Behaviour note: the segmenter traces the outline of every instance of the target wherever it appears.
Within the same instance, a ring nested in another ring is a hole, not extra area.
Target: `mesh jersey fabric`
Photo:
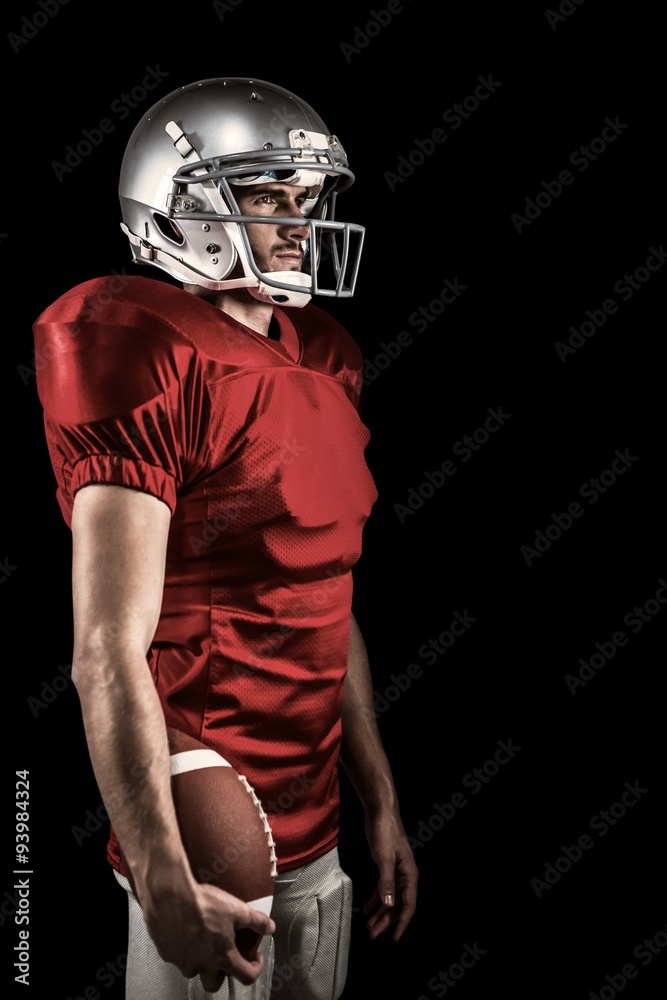
[[[274,310],[281,337],[275,341],[248,329],[199,296],[152,278],[120,275],[89,280],[65,293],[40,315],[34,325],[36,356],[49,360],[39,368],[37,384],[60,510],[69,526],[76,490],[91,483],[115,484],[148,492],[167,504],[171,512],[163,603],[159,623],[147,658],[168,725],[183,730],[220,752],[253,785],[271,824],[281,871],[311,862],[337,845],[339,817],[338,759],[352,596],[352,568],[360,556],[363,528],[378,494],[364,457],[370,433],[358,414],[363,361],[357,344],[336,320],[312,304],[289,312]],[[113,828],[106,851],[112,867],[126,875]]]

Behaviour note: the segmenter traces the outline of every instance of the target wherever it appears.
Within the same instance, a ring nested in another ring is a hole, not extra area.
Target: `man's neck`
[[[234,289],[226,291],[219,291],[209,290],[197,285],[185,284],[184,289],[189,292],[204,298],[212,304],[244,325],[264,336],[268,336],[270,324],[273,314],[273,306],[269,303],[261,302],[253,297],[246,289]]]

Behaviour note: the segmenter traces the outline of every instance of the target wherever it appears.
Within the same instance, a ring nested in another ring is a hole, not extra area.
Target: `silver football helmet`
[[[181,87],[156,103],[140,120],[130,137],[122,162],[119,187],[123,231],[129,239],[134,260],[159,267],[178,280],[216,290],[244,287],[259,300],[290,306],[304,306],[313,295],[349,297],[354,293],[364,235],[363,226],[335,220],[336,197],[354,182],[343,147],[312,108],[292,92],[265,81],[243,78],[212,78]],[[308,226],[309,234],[302,271],[259,271],[245,228],[245,222]],[[241,215],[234,192],[247,185],[269,180],[306,188],[302,219]]]

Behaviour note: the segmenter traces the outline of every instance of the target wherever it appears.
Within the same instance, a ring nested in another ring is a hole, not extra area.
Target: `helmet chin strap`
[[[252,272],[246,248],[239,232],[239,223],[221,222],[230,239],[243,268],[245,276],[241,278],[233,278],[214,281],[204,278],[181,261],[177,262],[179,271],[186,270],[194,276],[191,282],[213,290],[222,291],[240,288],[247,288],[252,296],[262,302],[300,308],[306,305],[312,297],[311,291],[312,281],[309,275],[298,272],[271,272],[271,276],[279,281],[304,286],[304,291],[279,288],[271,284],[268,275],[264,276],[266,281],[248,272]],[[187,136],[176,122],[170,120],[165,127],[176,148],[183,158],[189,162],[198,162],[200,157]],[[215,213],[222,217],[229,214],[229,208],[225,203],[215,183],[203,180],[200,184]],[[155,250],[154,254],[157,259],[162,259],[165,255],[159,255],[161,251]]]
[[[185,283],[195,284],[210,290],[221,291],[245,288],[257,300],[275,305],[300,308],[306,305],[312,298],[310,291],[311,282],[309,276],[298,272],[271,272],[273,277],[280,281],[288,281],[294,284],[304,283],[308,290],[281,289],[267,283],[256,276],[232,278],[219,281],[211,280],[195,271],[175,256],[153,247],[144,240],[132,233],[125,224],[121,223],[121,228],[131,244],[137,248],[136,260],[163,265],[167,271]]]
[[[182,275],[183,279],[211,290],[222,291],[244,288],[258,301],[288,307],[303,308],[311,299],[311,279],[309,275],[291,271],[281,271],[271,272],[271,277],[278,281],[304,285],[304,291],[281,288],[269,283],[256,276],[231,278],[215,281],[207,279],[178,261],[176,266],[195,277],[186,277]],[[175,258],[171,258],[173,267]]]
[[[295,284],[304,284],[304,293],[290,289],[281,289],[258,280],[256,286],[249,288],[250,294],[261,302],[269,302],[276,305],[300,308],[306,305],[312,297],[310,292],[311,284],[310,276],[299,272],[286,271],[288,272],[271,272],[272,277],[278,280]]]

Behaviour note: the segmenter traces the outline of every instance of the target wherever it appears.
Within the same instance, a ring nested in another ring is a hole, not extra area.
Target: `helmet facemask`
[[[290,306],[304,306],[313,295],[348,297],[354,294],[364,233],[363,226],[335,221],[335,203],[338,192],[350,185],[349,171],[323,172],[319,157],[326,153],[326,147],[314,150],[311,162],[297,161],[295,170],[285,169],[284,156],[294,157],[292,149],[270,150],[251,154],[252,161],[258,165],[252,173],[248,172],[249,155],[245,154],[240,165],[233,156],[194,161],[174,174],[172,192],[168,200],[167,218],[180,228],[186,238],[189,233],[200,238],[194,224],[208,223],[213,265],[218,264],[222,247],[216,236],[222,229],[232,249],[229,259],[229,266],[224,278],[213,278],[204,272],[189,279],[210,289],[221,290],[245,287],[259,300]],[[300,227],[308,225],[307,250],[301,272],[261,271],[255,258],[245,224]],[[268,182],[294,185],[306,188],[306,200],[302,208],[303,217],[243,215],[237,200],[240,192],[249,187]],[[243,273],[240,277],[229,277],[238,265]]]

